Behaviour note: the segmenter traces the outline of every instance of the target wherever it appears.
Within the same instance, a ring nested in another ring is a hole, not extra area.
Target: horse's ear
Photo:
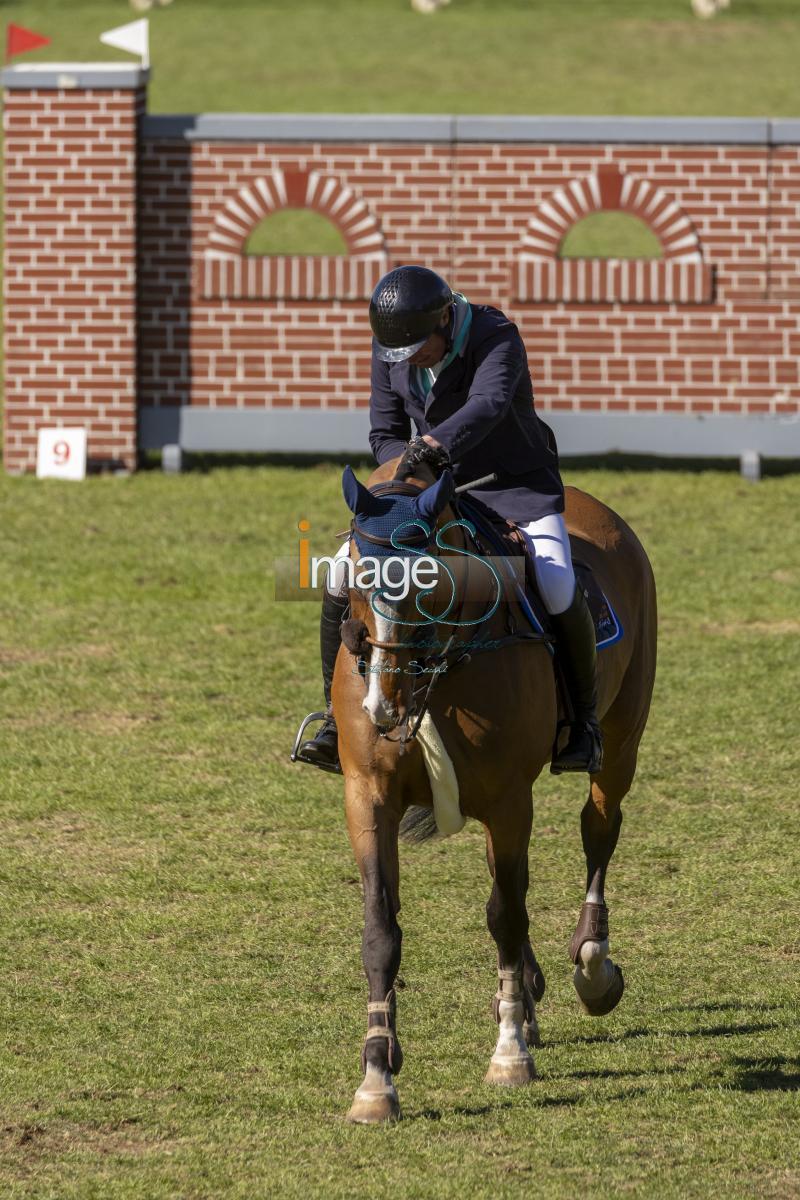
[[[342,488],[345,501],[353,514],[360,513],[368,513],[374,498],[370,492],[358,481],[349,464],[343,472],[342,481]]]
[[[432,525],[437,518],[452,499],[454,494],[454,486],[452,474],[449,469],[445,469],[439,479],[434,484],[422,491],[416,502],[416,507],[420,516]]]

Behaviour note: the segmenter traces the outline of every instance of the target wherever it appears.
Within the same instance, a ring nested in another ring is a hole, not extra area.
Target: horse
[[[506,582],[504,603],[497,603],[498,571],[476,558],[470,527],[456,517],[450,472],[436,480],[425,463],[403,482],[393,477],[399,458],[376,469],[364,487],[347,467],[342,486],[352,517],[349,555],[355,568],[364,551],[417,556],[424,548],[440,567],[438,582],[390,603],[385,588],[353,585],[333,680],[332,705],[338,729],[348,834],[361,877],[364,906],[362,961],[368,984],[367,1029],[361,1060],[362,1078],[347,1119],[366,1124],[399,1120],[401,1112],[395,1081],[403,1062],[397,1027],[395,983],[401,959],[398,841],[402,822],[413,827],[416,815],[432,809],[441,832],[453,832],[469,818],[483,823],[492,888],[487,906],[487,927],[497,946],[498,986],[492,1011],[500,1030],[485,1080],[510,1087],[528,1084],[536,1077],[531,1048],[540,1044],[535,1010],[546,985],[528,936],[528,849],[532,828],[532,785],[550,760],[562,710],[552,652],[546,638],[522,635],[518,604]],[[625,986],[621,970],[609,957],[608,911],[604,897],[605,875],[620,833],[622,801],[632,786],[655,677],[657,613],[654,576],[646,554],[634,532],[616,513],[586,492],[567,486],[565,517],[574,557],[591,569],[619,618],[625,635],[598,655],[598,709],[605,745],[603,768],[591,778],[580,821],[587,873],[585,897],[569,949],[578,999],[586,1014],[601,1016],[619,1004]],[[453,603],[458,587],[470,594]]]

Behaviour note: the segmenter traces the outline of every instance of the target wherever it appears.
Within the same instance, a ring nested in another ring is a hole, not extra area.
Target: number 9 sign
[[[38,431],[37,477],[43,478],[49,477],[74,480],[84,479],[86,471],[86,430],[82,428],[43,428]]]

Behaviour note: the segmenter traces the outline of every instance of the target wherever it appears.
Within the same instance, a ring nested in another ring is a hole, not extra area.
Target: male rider
[[[538,586],[556,632],[560,658],[575,713],[567,744],[552,760],[551,771],[598,771],[602,764],[602,739],[596,713],[596,657],[594,624],[582,589],[576,586],[564,517],[564,495],[554,434],[535,412],[525,347],[516,326],[497,308],[470,303],[433,271],[420,266],[400,266],[382,277],[372,296],[369,313],[373,333],[370,414],[370,444],[378,464],[402,454],[408,473],[423,460],[436,472],[450,465],[457,484],[495,474],[497,480],[470,493],[521,528],[532,552]],[[316,736],[301,745],[300,756],[327,768],[338,766],[337,733],[330,706],[332,677],[340,642],[340,625],[349,600],[346,590],[331,572],[324,592],[320,637],[327,716]],[[412,439],[412,421],[418,435]]]

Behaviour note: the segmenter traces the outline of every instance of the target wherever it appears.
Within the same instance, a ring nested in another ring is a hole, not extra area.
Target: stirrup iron
[[[340,764],[329,764],[308,758],[299,752],[300,745],[303,740],[307,726],[314,721],[324,721],[329,715],[326,710],[309,713],[303,720],[296,735],[289,761],[295,762],[300,761],[308,764],[330,773],[343,774]]]

